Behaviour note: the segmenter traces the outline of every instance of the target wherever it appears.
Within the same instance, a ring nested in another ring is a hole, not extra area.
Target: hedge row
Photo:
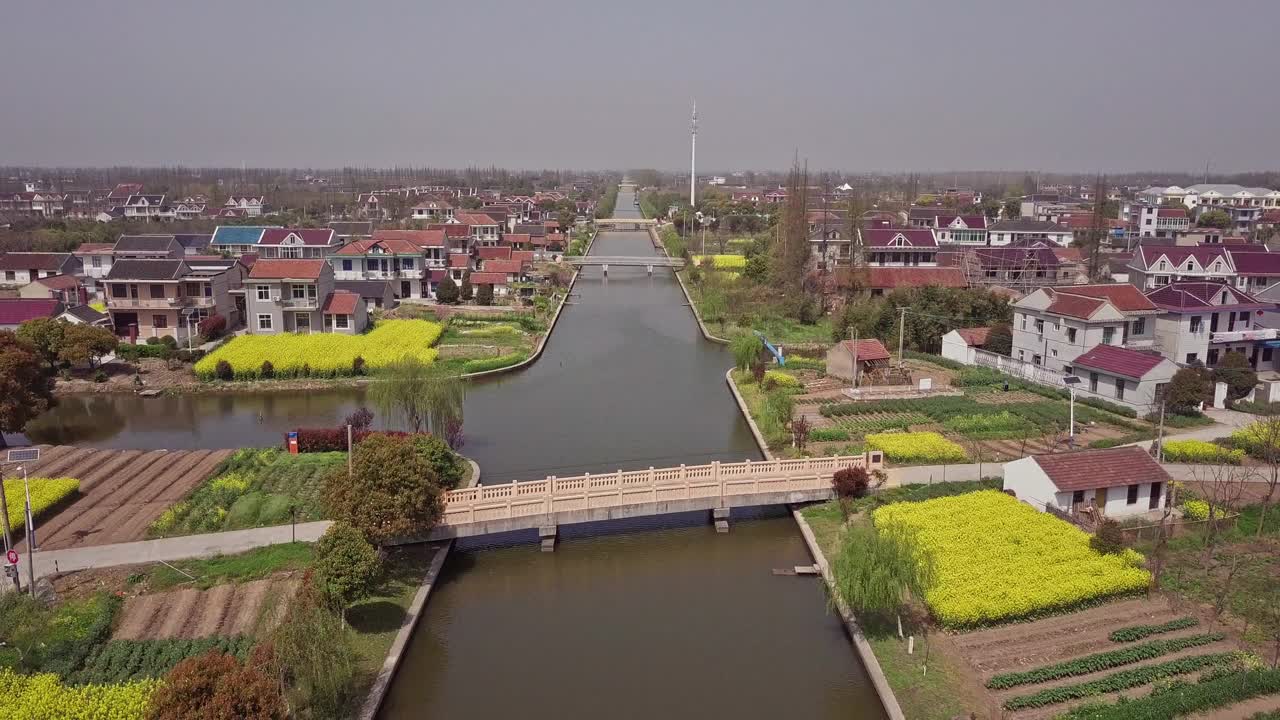
[[[1035,708],[1123,690],[1148,684],[1161,679],[1194,672],[1199,670],[1229,663],[1235,657],[1235,653],[1218,653],[1183,658],[1163,663],[1120,671],[1093,681],[1050,688],[1029,695],[1017,696],[1005,701],[1003,707],[1008,710]]]
[[[463,373],[468,374],[481,372],[503,368],[519,363],[527,359],[528,355],[522,352],[517,352],[491,358],[475,359],[467,361],[463,366]]]
[[[1005,689],[1028,684],[1036,684],[1064,678],[1088,674],[1150,659],[1219,641],[1226,637],[1220,633],[1212,633],[1151,642],[1093,654],[1055,664],[1018,672],[1006,673],[993,676],[985,685],[991,689]]]
[[[1080,706],[1061,716],[1062,720],[1167,720],[1230,705],[1253,698],[1280,692],[1280,670],[1252,670],[1223,676],[1137,699],[1124,699],[1114,704],[1092,704]]]
[[[320,452],[345,452],[347,448],[347,430],[345,426],[332,428],[301,428],[297,430],[298,438],[299,452],[305,453]],[[352,443],[358,443],[371,435],[387,435],[399,437],[403,437],[411,434],[401,431],[373,431],[365,429],[352,431]],[[284,437],[284,448],[288,451],[288,432]]]
[[[1140,640],[1152,635],[1165,633],[1196,626],[1200,621],[1194,617],[1183,617],[1161,624],[1150,625],[1152,624],[1129,626],[1115,630],[1109,635],[1111,641],[1120,643]]]

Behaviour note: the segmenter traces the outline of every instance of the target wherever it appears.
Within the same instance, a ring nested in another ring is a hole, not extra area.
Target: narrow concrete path
[[[239,553],[259,547],[292,542],[295,538],[293,525],[277,526],[122,543],[34,552],[35,576],[40,577],[54,573],[93,568],[209,557]],[[331,523],[327,520],[296,524],[296,541],[314,542],[320,538]],[[24,582],[28,576],[24,564],[31,559],[23,552],[19,566]]]

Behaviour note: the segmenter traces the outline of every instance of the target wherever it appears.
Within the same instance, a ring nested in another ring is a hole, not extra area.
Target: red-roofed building
[[[507,246],[481,246],[476,249],[476,256],[479,261],[502,259],[510,259],[512,255],[512,248]]]
[[[325,258],[343,245],[332,228],[281,228],[271,227],[263,230],[257,248],[261,257],[269,259],[310,259]]]
[[[1223,246],[1201,246],[1193,247],[1140,244],[1129,264],[1129,282],[1142,290],[1150,290],[1173,282],[1206,280],[1230,283],[1237,273],[1230,252]]]
[[[1077,378],[1074,388],[1078,394],[1128,406],[1143,416],[1159,409],[1159,393],[1178,370],[1178,365],[1155,350],[1139,350],[1109,345],[1098,345],[1077,356],[1064,374]]]
[[[487,214],[471,211],[455,212],[455,219],[460,223],[470,227],[471,235],[477,243],[484,245],[496,245],[500,239],[500,222]]]
[[[443,233],[439,231],[375,231],[371,238],[350,242],[329,258],[337,281],[377,280],[390,282],[397,298],[433,298],[434,294],[429,272],[432,268],[445,268],[447,256]],[[439,244],[428,247],[418,244],[427,241]]]
[[[319,259],[274,259],[260,258],[252,266],[245,281],[248,332],[255,334],[274,334],[282,332],[298,332],[303,333],[333,331],[332,327],[326,329],[323,307],[330,294],[334,291],[334,271],[329,262]]]
[[[508,295],[510,291],[509,284],[509,276],[501,272],[472,272],[470,275],[470,281],[473,287],[478,287],[482,285],[491,285],[495,296],[500,297]]]
[[[1162,338],[1161,349],[1170,358],[1179,363],[1201,362],[1211,367],[1217,366],[1227,352],[1241,352],[1256,370],[1271,370],[1276,368],[1278,358],[1272,345],[1280,336],[1275,329],[1257,326],[1255,322],[1276,307],[1275,302],[1261,300],[1233,286],[1215,282],[1176,282],[1151,291],[1145,295],[1163,312],[1156,321],[1157,333]]]
[[[861,230],[863,248],[869,265],[897,267],[933,266],[937,264],[937,257],[938,244],[931,229],[896,229],[874,228]]]
[[[982,349],[986,343],[990,332],[990,327],[974,327],[972,328],[957,328],[943,335],[941,342],[941,355],[956,362],[968,365],[976,364],[975,350]]]
[[[1039,288],[1014,303],[1012,357],[1057,372],[1067,372],[1075,359],[1088,348],[1100,345],[1124,346],[1134,348],[1150,348],[1155,345],[1157,319],[1161,310],[1132,286],[1123,284],[1098,284]]]
[[[826,374],[851,381],[856,387],[868,373],[874,374],[889,368],[890,355],[879,339],[864,339],[856,341],[848,340],[836,344],[826,354]]]
[[[368,324],[367,303],[363,301],[359,293],[341,290],[334,290],[327,295],[321,309],[324,332],[331,332],[345,334],[356,334],[363,331]]]
[[[936,241],[941,244],[951,244],[983,246],[987,244],[987,218],[982,215],[967,216],[957,215],[953,216],[945,215],[938,215],[933,225]]]
[[[31,299],[44,299],[49,298],[59,300],[68,307],[73,307],[87,302],[87,292],[77,277],[72,275],[55,275],[39,279],[19,289],[19,297]]]
[[[34,319],[43,318],[55,318],[64,311],[64,306],[60,301],[53,299],[0,298],[0,330],[16,330],[21,323]]]
[[[508,233],[503,236],[502,243],[510,247],[514,250],[529,250],[533,248],[531,235],[524,233]]]
[[[1096,521],[1099,516],[1120,517],[1162,512],[1165,507],[1172,478],[1144,448],[1133,446],[1115,448],[1035,455],[1005,463],[1003,475],[1003,488],[1019,499],[1043,511],[1050,509],[1071,514],[1086,514]]]

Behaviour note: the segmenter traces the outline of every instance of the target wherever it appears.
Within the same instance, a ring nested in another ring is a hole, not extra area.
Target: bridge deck
[[[552,476],[542,480],[483,486],[446,492],[443,517],[427,540],[472,536],[565,524],[728,507],[780,504],[828,499],[831,494],[831,477],[838,469],[862,465],[873,471],[883,466],[883,455],[877,451],[861,455],[684,466],[562,478]]]
[[[570,264],[581,265],[641,266],[646,267],[668,267],[679,268],[684,267],[685,261],[681,258],[660,257],[656,256],[639,257],[590,255],[588,256],[567,256],[562,259]]]

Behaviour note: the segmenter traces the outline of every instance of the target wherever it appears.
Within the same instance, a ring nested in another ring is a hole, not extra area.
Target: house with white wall
[[[1064,374],[1077,378],[1074,388],[1078,396],[1091,397],[1131,408],[1142,417],[1158,411],[1164,388],[1180,367],[1154,350],[1137,350],[1109,345],[1098,345],[1077,356],[1064,370]]]
[[[1268,344],[1280,337],[1280,331],[1255,325],[1276,304],[1261,300],[1233,286],[1217,282],[1178,282],[1147,292],[1146,297],[1162,311],[1155,321],[1156,345],[1163,354],[1179,363],[1202,363],[1210,367],[1216,366],[1227,352],[1242,352],[1256,370],[1271,370],[1276,368],[1280,357]]]
[[[982,348],[986,342],[990,331],[990,327],[977,327],[973,328],[956,328],[942,336],[941,347],[941,355],[945,358],[967,365],[976,364],[975,351]]]
[[[1167,502],[1171,478],[1161,465],[1142,448],[1134,446],[1038,455],[1004,463],[1003,489],[1014,492],[1016,498],[1044,511],[1048,508],[1074,515],[1084,513],[1102,517],[1119,518],[1163,510]]]
[[[1183,280],[1205,280],[1221,282],[1231,281],[1237,274],[1231,254],[1224,246],[1207,246],[1193,247],[1140,244],[1129,263],[1129,283],[1146,291]]]
[[[1072,243],[1073,233],[1071,229],[1056,223],[1026,218],[1002,220],[987,227],[987,239],[991,246],[1003,246],[1025,241],[1033,241],[1042,240],[1060,247],[1067,247]]]
[[[29,252],[9,252],[0,255],[0,287],[11,288],[20,288],[38,279],[58,275],[77,275],[82,272],[81,258],[69,253]]]
[[[1155,339],[1154,321],[1161,311],[1134,286],[1123,284],[1098,284],[1040,288],[1013,303],[1013,329],[1012,358],[1064,373],[1078,356],[1098,344],[1143,348],[1153,347]]]

